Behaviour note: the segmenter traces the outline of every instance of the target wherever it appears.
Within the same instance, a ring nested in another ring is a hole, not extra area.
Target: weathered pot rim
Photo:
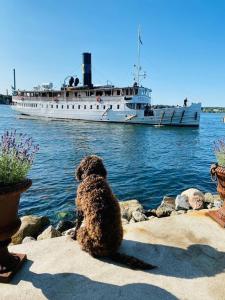
[[[15,193],[21,193],[27,190],[32,184],[32,180],[27,178],[27,179],[24,180],[20,182],[13,184],[8,184],[6,185],[0,184],[0,195],[11,193],[17,192]]]

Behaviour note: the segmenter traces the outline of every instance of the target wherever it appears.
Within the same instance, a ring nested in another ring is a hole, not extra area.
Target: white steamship
[[[57,90],[53,89],[53,84],[46,84],[36,87],[32,90],[16,90],[15,85],[15,75],[14,80],[13,103],[12,108],[25,116],[59,119],[81,120],[105,122],[111,122],[135,124],[161,125],[176,126],[199,126],[201,107],[201,103],[193,103],[188,105],[186,98],[182,106],[174,106],[152,105],[151,100],[151,89],[144,87],[139,83],[140,72],[140,66],[137,67],[137,79],[133,85],[125,87],[118,87],[111,85],[94,86],[92,82],[91,61],[91,53],[83,53],[83,84],[79,85],[79,79],[72,77],[67,78],[69,83],[65,80],[63,86]]]

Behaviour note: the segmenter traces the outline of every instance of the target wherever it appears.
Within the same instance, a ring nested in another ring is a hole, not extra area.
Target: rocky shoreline
[[[136,199],[124,201],[119,201],[121,212],[122,224],[127,225],[133,223],[145,221],[157,218],[167,217],[177,215],[184,214],[190,211],[205,209],[217,209],[223,206],[223,201],[218,194],[204,193],[196,189],[193,188],[186,190],[176,197],[165,196],[159,206],[154,209],[145,210],[141,203]],[[19,230],[12,238],[12,244],[18,244],[62,236],[73,234],[76,223],[76,221],[63,220],[58,223],[56,227],[52,226],[49,219],[45,216],[41,217],[31,215],[22,217],[21,220],[22,224]]]

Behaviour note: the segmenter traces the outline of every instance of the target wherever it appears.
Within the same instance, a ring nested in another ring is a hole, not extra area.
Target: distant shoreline
[[[1,95],[0,93],[0,104],[7,105],[11,104],[12,102],[12,96],[8,95]]]
[[[225,107],[202,107],[202,112],[211,113],[225,113]]]

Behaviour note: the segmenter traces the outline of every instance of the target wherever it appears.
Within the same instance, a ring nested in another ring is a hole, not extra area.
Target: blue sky
[[[219,0],[125,0],[121,1],[115,0],[72,0],[56,1],[50,0],[0,0],[0,92],[4,93],[12,85],[12,69],[16,67],[17,77],[17,87],[21,89],[30,88],[40,83],[52,81],[57,88],[68,74],[77,74],[81,79],[81,52],[88,51],[92,53],[93,73],[93,82],[97,84],[105,84],[108,80],[116,85],[129,85],[133,83],[133,65],[137,60],[137,28],[140,23],[143,44],[141,48],[141,65],[148,75],[142,84],[153,89],[153,103],[181,104],[186,96],[193,101],[201,101],[204,106],[216,105],[225,106],[225,1]]]

